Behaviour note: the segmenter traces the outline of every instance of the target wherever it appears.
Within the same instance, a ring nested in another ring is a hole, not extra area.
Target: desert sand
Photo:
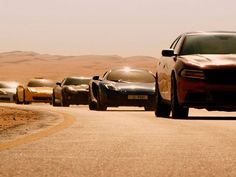
[[[16,51],[10,52],[0,53],[0,80],[11,80],[18,81],[24,84],[30,79],[36,77],[42,77],[52,79],[56,81],[61,81],[64,77],[71,76],[91,76],[98,75],[102,76],[104,72],[112,68],[126,66],[144,68],[149,70],[155,73],[156,63],[154,57],[144,56],[123,57],[116,55],[111,56],[107,55],[102,56],[100,55],[94,55],[72,56],[64,56],[43,54],[39,54],[34,52],[29,52]]]
[[[15,109],[15,108],[0,107],[0,133],[4,130],[25,124],[26,124],[32,121],[40,119],[38,113],[32,111],[26,110]]]

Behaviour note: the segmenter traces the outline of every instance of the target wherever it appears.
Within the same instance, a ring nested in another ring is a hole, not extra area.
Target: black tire
[[[23,103],[26,105],[31,104],[31,102],[29,101],[25,101],[25,95],[26,95],[24,90],[24,96],[23,94],[24,99]]]
[[[158,86],[157,85],[156,92],[157,92],[156,96],[156,100],[155,115],[157,117],[169,117],[170,115],[171,110],[171,106],[168,104],[164,103],[162,98],[160,94]]]
[[[189,109],[188,107],[184,107],[180,105],[178,101],[177,90],[178,88],[177,87],[176,80],[174,76],[172,76],[171,79],[171,104],[172,118],[177,119],[184,119],[188,117]]]
[[[64,94],[62,94],[61,102],[61,106],[65,107],[69,107],[70,105],[70,104],[67,99],[66,99]]]
[[[144,105],[144,110],[147,111],[154,111],[155,110],[155,106],[150,104],[149,104],[145,106]]]
[[[155,108],[147,106],[144,106],[144,110],[147,111],[154,111],[155,109]]]
[[[96,107],[97,111],[106,111],[107,110],[107,106],[104,104],[102,102],[100,98],[100,94],[98,89],[97,91],[97,103]]]
[[[96,110],[97,108],[96,109],[97,105],[97,104],[91,100],[91,97],[89,95],[89,102],[88,100],[89,110]]]
[[[32,103],[28,101],[24,101],[25,106],[26,105],[30,104]]]
[[[97,106],[95,102],[90,102],[89,105],[89,110],[96,110],[97,108]]]
[[[97,106],[97,110],[100,111],[106,111],[107,110],[107,106],[104,105],[98,102]]]
[[[55,99],[55,95],[53,91],[52,97],[52,101],[51,102],[53,106],[60,106],[62,104],[56,103]]]

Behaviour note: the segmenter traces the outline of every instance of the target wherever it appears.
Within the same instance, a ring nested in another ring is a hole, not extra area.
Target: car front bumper
[[[206,80],[188,79],[180,77],[177,81],[177,90],[178,100],[180,104],[185,106],[199,108],[205,108],[209,110],[236,110],[236,84],[230,84],[208,83]]]
[[[101,95],[101,99],[102,103],[108,106],[116,107],[121,106],[140,106],[155,105],[155,92],[151,92],[149,93],[145,92],[133,91],[119,91],[105,89]]]
[[[4,94],[6,95],[0,94],[0,102],[14,102],[15,100],[15,94]]]
[[[52,94],[46,93],[26,93],[25,97],[25,101],[28,102],[43,102],[47,103],[51,102]]]
[[[65,94],[67,101],[71,104],[88,104],[88,94],[89,92],[87,90],[85,91],[70,92],[66,92]]]

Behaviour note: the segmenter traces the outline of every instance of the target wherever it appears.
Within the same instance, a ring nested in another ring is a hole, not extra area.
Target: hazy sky
[[[212,0],[0,0],[0,52],[16,50],[33,51],[43,53],[71,55],[96,54],[116,54],[124,56],[139,55],[159,56],[161,48],[167,48],[174,39],[180,34],[187,31],[204,30],[236,30],[235,12],[236,0],[226,0],[222,1]]]

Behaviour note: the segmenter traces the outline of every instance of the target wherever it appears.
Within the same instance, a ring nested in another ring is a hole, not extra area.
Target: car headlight
[[[114,86],[115,85],[111,83],[107,83],[103,85],[105,86],[105,87],[110,90],[116,90],[118,89]]]
[[[197,70],[187,69],[183,69],[181,72],[181,76],[186,78],[199,79],[205,79],[205,76],[203,71],[201,70]]]
[[[67,87],[67,90],[71,91],[75,91],[76,89],[72,87]]]
[[[32,93],[38,93],[38,91],[36,89],[32,88],[28,88],[28,91]]]

